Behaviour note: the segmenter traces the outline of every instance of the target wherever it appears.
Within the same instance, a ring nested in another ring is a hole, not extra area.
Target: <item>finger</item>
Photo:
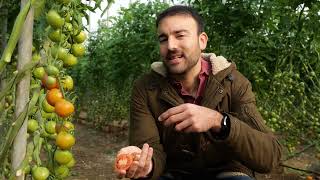
[[[129,178],[133,178],[138,168],[138,164],[140,164],[136,161],[133,161],[132,165],[131,165],[126,174],[125,177]]]
[[[148,154],[146,160],[145,166],[143,170],[144,174],[143,172],[143,176],[147,176],[150,172],[152,169],[150,169],[150,168],[152,164],[153,149],[151,146],[148,151]]]
[[[117,178],[120,179],[121,179],[125,177],[126,173],[126,171],[124,170],[120,170],[116,169],[115,172],[116,170]]]
[[[182,132],[188,133],[195,132],[194,127],[191,125],[186,128],[182,130],[184,131]]]
[[[148,144],[144,144],[142,149],[142,153],[141,153],[139,161],[138,168],[136,172],[136,176],[134,177],[141,176],[139,175],[143,174],[143,170],[145,165],[148,154],[149,149],[149,145]]]
[[[121,154],[125,154],[140,153],[141,151],[141,149],[135,146],[129,146],[122,148],[118,151],[118,155]]]
[[[185,119],[187,120],[182,121],[177,124],[176,123],[175,129],[178,131],[185,131],[186,129],[187,128],[191,126],[192,126],[192,121],[189,119]]]
[[[152,162],[151,161],[153,153],[153,148],[149,147],[147,151],[148,151],[145,159],[145,163],[144,161],[143,164],[141,164],[138,166],[142,168],[138,170],[141,170],[138,172],[137,170],[135,178],[145,177],[146,176],[150,173],[151,169],[149,169],[151,165]]]
[[[188,114],[184,111],[182,112],[181,112],[177,114],[172,115],[168,118],[165,120],[163,120],[165,126],[169,126],[169,125],[178,123],[187,119],[188,118]]]
[[[166,111],[159,116],[158,119],[160,121],[166,120],[166,119],[175,114],[177,114],[183,112],[185,108],[184,104],[174,107],[171,108]]]

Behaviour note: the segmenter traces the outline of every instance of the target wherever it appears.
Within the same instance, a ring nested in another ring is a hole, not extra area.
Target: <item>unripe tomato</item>
[[[63,165],[67,164],[71,161],[73,157],[71,152],[67,150],[56,150],[54,156],[54,160],[60,164]]]
[[[74,85],[74,84],[73,80],[71,76],[66,76],[62,81],[62,82],[64,89],[68,90],[69,91],[73,89]]]
[[[43,111],[48,112],[46,113],[50,113],[54,112],[55,109],[54,106],[52,106],[48,103],[46,99],[44,99],[42,103],[42,107]]]
[[[60,166],[55,169],[55,174],[58,178],[63,179],[69,176],[69,168],[67,166],[63,165]]]
[[[54,28],[54,29],[58,29],[62,27],[64,23],[64,19],[62,18],[61,17],[58,13],[58,12],[52,9],[47,13],[46,19],[48,24]]]
[[[36,68],[33,72],[34,77],[38,79],[42,79],[44,77],[45,73],[45,69],[43,67],[40,67]]]
[[[51,31],[48,36],[51,41],[56,42],[60,42],[62,40],[62,36],[63,37],[60,29],[56,29],[56,30]]]
[[[83,43],[86,39],[87,38],[85,32],[83,31],[81,31],[78,35],[74,36],[74,41],[77,43]]]
[[[64,62],[64,66],[68,67],[76,65],[78,61],[77,58],[78,57],[76,57],[72,54],[68,54],[66,58],[65,58],[63,62]]]
[[[52,134],[56,133],[55,129],[56,125],[56,122],[54,121],[47,121],[45,125],[45,129],[47,133]]]
[[[84,55],[85,53],[85,48],[83,44],[73,44],[72,47],[72,54],[77,57],[80,57]]]
[[[42,60],[41,59],[41,57],[39,53],[34,53],[32,56],[32,61],[35,62]]]
[[[66,4],[68,4],[72,1],[70,0],[58,0],[59,3]]]
[[[72,157],[73,158],[69,161],[70,162],[65,165],[69,168],[75,167],[74,166],[76,162],[74,158]]]
[[[59,69],[56,67],[52,65],[48,65],[45,70],[48,75],[51,76],[57,76],[59,73]]]
[[[48,178],[49,174],[49,170],[45,167],[37,167],[32,170],[32,175],[33,179],[38,180],[46,180]]]
[[[53,58],[57,58],[56,57],[61,60],[63,61],[67,58],[68,52],[67,54],[67,50],[62,47],[58,47],[54,46],[51,48],[51,54]]]
[[[50,90],[50,89],[59,88],[58,82],[57,81],[55,77],[50,76],[49,77],[46,73],[41,80],[43,88],[44,87],[45,87]]]
[[[32,119],[30,119],[29,121],[28,119],[27,128],[28,132],[31,133],[35,132],[39,127],[38,122],[36,120]]]

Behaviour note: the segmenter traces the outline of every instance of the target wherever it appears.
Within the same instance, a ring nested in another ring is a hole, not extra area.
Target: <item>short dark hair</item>
[[[204,23],[202,18],[196,10],[189,6],[177,5],[173,6],[172,6],[162,12],[157,16],[156,22],[156,26],[158,29],[158,26],[161,20],[165,18],[165,17],[177,15],[188,15],[192,17],[196,22],[198,27],[198,32],[199,34],[203,32],[204,32]]]

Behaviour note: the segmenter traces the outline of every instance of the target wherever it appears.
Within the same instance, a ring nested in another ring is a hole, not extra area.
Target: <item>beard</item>
[[[167,55],[163,61],[168,73],[171,75],[183,75],[190,71],[192,68],[196,66],[200,57],[201,52],[193,55],[189,55],[189,56],[182,52],[176,51],[168,51]],[[177,62],[177,64],[174,63]]]

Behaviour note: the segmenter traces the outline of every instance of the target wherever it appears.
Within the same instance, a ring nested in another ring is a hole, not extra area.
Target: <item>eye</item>
[[[186,36],[183,34],[179,34],[175,37],[180,38],[182,38]]]
[[[159,42],[161,43],[167,41],[167,38],[163,37],[161,38],[159,38]]]

